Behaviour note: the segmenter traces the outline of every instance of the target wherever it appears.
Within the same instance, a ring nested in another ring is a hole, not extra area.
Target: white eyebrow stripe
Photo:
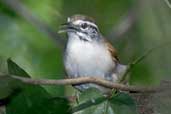
[[[69,16],[67,19],[67,22],[70,22],[71,20]]]
[[[77,25],[81,23],[88,23],[86,24],[91,25],[97,28],[98,28],[97,25],[94,24],[94,23],[87,21],[79,20],[77,20],[72,23]]]

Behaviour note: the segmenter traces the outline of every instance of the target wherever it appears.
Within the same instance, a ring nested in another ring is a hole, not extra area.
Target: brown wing
[[[105,38],[104,42],[105,40],[105,45],[106,45],[112,57],[113,61],[118,62],[119,62],[119,59],[118,58],[116,49],[112,46],[110,42],[108,42]]]

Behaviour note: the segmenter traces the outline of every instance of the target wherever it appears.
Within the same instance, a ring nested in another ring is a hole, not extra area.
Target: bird
[[[59,31],[59,33],[66,32],[68,37],[65,49],[64,56],[64,66],[67,74],[69,78],[88,77],[101,78],[114,83],[118,83],[121,79],[127,68],[127,65],[125,65],[121,64],[118,58],[116,49],[112,46],[112,45],[101,33],[94,19],[85,15],[77,14],[74,15],[67,18],[67,22],[63,24],[62,25]],[[90,88],[95,88],[105,94],[111,91],[111,89],[106,88],[99,85],[93,84],[87,83],[89,84],[77,84],[73,85],[74,87],[80,91],[84,91]]]

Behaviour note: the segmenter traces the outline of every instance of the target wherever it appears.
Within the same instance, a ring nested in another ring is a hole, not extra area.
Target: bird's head
[[[94,20],[90,17],[82,15],[74,15],[70,17],[69,16],[66,23],[62,24],[62,26],[60,32],[67,32],[68,34],[72,34],[76,35],[81,39],[87,41],[92,41],[98,39],[100,35],[99,29],[98,29],[97,25],[96,25]]]

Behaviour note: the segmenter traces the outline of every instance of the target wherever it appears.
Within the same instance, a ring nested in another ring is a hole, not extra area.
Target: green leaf
[[[13,93],[15,93],[17,88],[18,88],[19,84],[19,81],[16,80],[12,78],[7,75],[8,74],[8,70],[6,60],[8,60],[4,57],[0,57],[0,100],[5,99]]]
[[[107,99],[104,97],[101,97],[97,98],[91,99],[87,101],[86,102],[81,104],[77,106],[72,109],[72,112],[76,112],[90,107],[93,106],[97,105],[105,101]]]
[[[113,109],[116,114],[126,114],[124,113],[129,114],[137,114],[137,112],[136,105],[134,101],[128,94],[120,92],[121,93],[116,93],[118,94],[109,100],[111,108]]]
[[[6,61],[7,59],[4,57],[0,56],[0,73],[8,74],[6,73],[8,73],[8,69]]]
[[[74,107],[72,111],[74,112],[78,112],[79,110],[79,114],[126,114],[137,114],[137,111],[136,106],[134,101],[128,94],[119,92],[120,93],[116,93],[112,98],[105,97],[99,94],[98,91],[94,90],[89,90],[87,91],[82,93],[80,97],[81,101],[81,105],[80,103],[79,105]],[[86,96],[87,94],[87,98]],[[88,99],[85,99],[86,98]]]
[[[5,14],[14,18],[18,17],[16,13],[7,6],[2,3],[0,3],[0,12]]]
[[[94,88],[90,88],[92,89],[89,89],[85,91],[80,93],[79,98],[79,104],[76,103],[75,105],[77,106],[73,107],[72,112],[78,112],[79,110],[79,113],[84,114],[96,114],[93,112],[97,111],[96,109],[100,107],[99,105],[106,101],[106,99],[101,93],[101,92]],[[99,113],[100,112],[96,113],[99,114]]]
[[[87,90],[80,93],[79,98],[79,103],[82,103],[86,101],[87,100],[94,99],[99,97],[103,97],[103,95],[98,89],[94,88],[89,88],[91,89],[87,89]]]
[[[21,87],[21,91],[17,95],[13,96],[10,102],[10,103],[7,104],[6,109],[6,113],[9,114],[31,114],[29,113],[36,114],[55,114],[59,113],[64,114],[69,114],[69,108],[68,101],[65,99],[63,99],[59,98],[55,100],[50,100],[51,96],[43,87],[39,86],[25,84],[23,83]],[[30,77],[25,71],[14,62],[12,60],[8,59],[8,63],[9,73],[15,75],[19,75],[27,77]]]
[[[38,87],[26,87],[19,95],[15,96],[9,104],[8,104],[6,109],[7,113],[8,114],[42,114],[69,114],[69,108],[68,101],[65,99],[59,98],[55,100],[53,100],[49,99],[51,98],[49,94],[43,89]]]
[[[21,68],[14,62],[10,59],[7,60],[8,66],[8,68],[9,74],[22,76],[25,77],[30,77],[28,73]]]
[[[0,99],[5,99],[16,92],[17,92],[16,89],[17,91],[21,83],[18,81],[8,76],[0,76]]]

